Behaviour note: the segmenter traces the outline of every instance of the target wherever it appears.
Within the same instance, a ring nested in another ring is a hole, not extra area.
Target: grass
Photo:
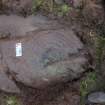
[[[80,91],[81,99],[80,98],[81,105],[84,105],[85,101],[85,98],[89,92],[93,90],[95,85],[96,85],[96,83],[97,77],[95,72],[90,72],[85,79],[86,80],[81,81],[80,87]]]
[[[33,8],[32,6],[33,12],[34,12],[38,10],[41,6],[43,4],[44,0],[33,0]]]
[[[104,52],[105,48],[105,37],[100,36],[96,36],[95,45],[96,48],[95,53],[96,53],[95,56],[95,62],[96,64],[95,71],[88,74],[86,78],[82,81],[81,82],[80,89],[81,101],[81,105],[84,105],[85,103],[85,99],[88,93],[92,92],[90,91],[95,91],[99,90],[101,91],[105,91],[105,84],[103,76],[102,63],[103,65],[103,59],[105,51]],[[101,80],[101,84],[100,82]]]
[[[96,50],[96,69],[99,74],[101,72],[102,73],[101,69],[103,68],[101,68],[103,61],[104,54],[105,44],[105,38],[100,36],[99,35],[96,39],[96,44],[95,42]]]
[[[68,14],[72,8],[72,7],[65,3],[61,5],[57,5],[53,0],[33,0],[33,13],[37,12],[38,10],[42,10],[46,11],[50,13],[54,13],[59,16],[60,14],[60,16],[64,16]]]
[[[58,14],[60,12],[62,15],[63,16],[67,15],[70,11],[72,9],[69,5],[65,4],[64,4],[58,8]]]
[[[8,96],[6,102],[7,105],[20,105],[20,103],[16,96]]]

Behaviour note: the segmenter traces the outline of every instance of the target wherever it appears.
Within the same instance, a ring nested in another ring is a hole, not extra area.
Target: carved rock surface
[[[64,83],[68,81],[71,81],[81,76],[84,71],[85,73],[85,67],[86,67],[88,63],[83,51],[84,47],[82,43],[79,39],[73,32],[73,31],[67,28],[62,28],[62,26],[56,22],[43,18],[37,18],[33,16],[24,19],[17,16],[4,16],[4,18],[0,17],[0,29],[4,29],[4,31],[8,30],[12,34],[6,38],[0,40],[0,49],[4,65],[8,68],[7,71],[11,74],[9,75],[13,76],[16,81],[23,83],[28,86],[30,86],[34,88],[42,88],[55,84],[60,83]],[[22,47],[22,55],[20,56],[16,56],[16,45],[17,43],[21,43]],[[4,25],[1,24],[2,20],[7,21],[2,24]],[[17,33],[12,31],[17,30]],[[40,21],[37,20],[40,19]],[[6,28],[3,27],[8,27]]]

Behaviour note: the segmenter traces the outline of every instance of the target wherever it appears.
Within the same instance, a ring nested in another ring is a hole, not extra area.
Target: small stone
[[[89,103],[93,103],[100,104],[105,103],[105,93],[103,92],[95,92],[88,95],[88,101]]]

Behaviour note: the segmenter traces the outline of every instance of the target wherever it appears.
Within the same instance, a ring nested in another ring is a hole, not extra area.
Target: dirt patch
[[[27,87],[21,84],[19,84],[19,87],[23,90],[21,96],[21,100],[20,97],[12,94],[8,94],[3,92],[0,92],[0,105],[7,105],[7,103],[11,101],[11,102],[15,103],[15,104],[8,104],[11,105],[37,105],[79,105],[80,98],[79,93],[79,91],[75,88],[79,87],[79,84],[75,85],[73,83],[71,87],[71,84],[68,83],[68,84],[59,85],[51,88],[50,86],[50,88],[46,90],[47,89],[43,90],[39,90],[30,88],[25,88]],[[18,103],[20,104],[18,104],[16,103]]]
[[[11,13],[18,14],[22,14],[24,16],[32,14],[33,1],[31,0],[2,0],[2,10],[6,13]]]
[[[79,94],[79,83],[75,84],[76,85],[72,84],[71,86],[71,82],[69,85],[69,83],[67,84],[63,84],[57,85],[47,88],[47,91],[46,89],[40,90],[29,88],[24,88],[24,87],[21,83],[20,87],[23,91],[22,100],[23,98],[23,105],[32,105],[30,104],[35,105],[68,105],[66,104],[75,105],[79,105],[80,98]],[[78,89],[75,88],[77,88],[78,86]]]

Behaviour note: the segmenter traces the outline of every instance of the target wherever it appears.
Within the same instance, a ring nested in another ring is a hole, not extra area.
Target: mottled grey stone
[[[95,103],[100,104],[105,103],[105,93],[103,92],[95,92],[88,95],[88,102],[91,103]]]

